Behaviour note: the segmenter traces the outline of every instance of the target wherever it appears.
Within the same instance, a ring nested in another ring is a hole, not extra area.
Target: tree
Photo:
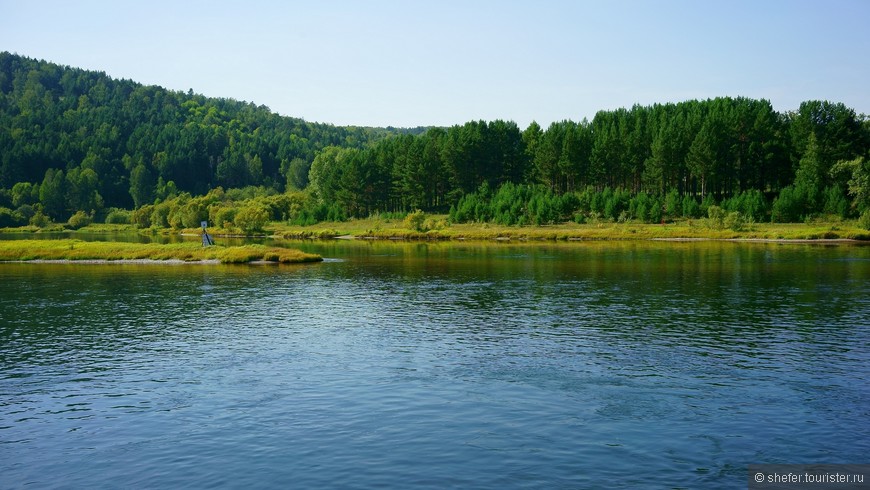
[[[65,181],[63,171],[49,168],[46,172],[42,183],[40,186],[40,201],[46,214],[53,219],[58,220],[62,218],[66,213],[65,198]]]
[[[712,131],[709,124],[704,124],[693,141],[688,153],[686,163],[688,168],[694,177],[698,179],[701,185],[701,194],[702,198],[706,196],[707,186],[708,180],[716,164],[716,153],[714,147]]]
[[[141,163],[133,168],[130,174],[130,194],[133,200],[135,208],[138,208],[154,201],[155,191],[155,181],[152,173],[147,166]]]
[[[103,207],[103,200],[98,191],[99,182],[99,178],[96,172],[90,168],[85,168],[75,167],[68,172],[66,176],[66,196],[68,207],[71,211],[76,211],[80,210],[88,212],[100,211]]]
[[[842,161],[837,163],[833,168],[831,172],[834,177],[844,175],[847,180],[848,190],[849,195],[853,198],[853,207],[860,213],[870,209],[870,159],[861,157],[848,161]]]
[[[309,172],[311,164],[302,158],[296,157],[289,161],[282,162],[281,171],[285,178],[286,184],[290,189],[303,190],[308,186],[309,180]]]

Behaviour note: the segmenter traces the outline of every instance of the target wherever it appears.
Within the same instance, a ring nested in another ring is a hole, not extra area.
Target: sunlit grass
[[[148,244],[121,242],[88,242],[72,239],[58,240],[0,240],[0,261],[61,260],[103,260],[107,261],[140,260],[180,260],[188,262],[199,261],[215,261],[223,263],[246,263],[258,261],[286,263],[301,263],[322,261],[320,255],[308,254],[298,250],[260,245],[250,245],[226,247],[220,246],[204,247],[196,243],[158,244]]]
[[[449,224],[438,229],[423,232],[410,229],[403,220],[373,217],[342,222],[325,222],[309,226],[290,225],[285,222],[271,222],[265,228],[265,235],[296,239],[328,239],[345,236],[357,238],[425,240],[636,240],[663,239],[732,239],[799,240],[838,239],[870,240],[870,231],[861,228],[856,220],[819,221],[807,223],[748,223],[738,230],[714,228],[707,219],[683,220],[662,224],[653,224],[630,222],[621,223],[604,221],[597,223],[578,224],[571,222],[553,225],[535,226],[504,226],[485,223]],[[184,234],[199,235],[202,229],[138,229],[131,225],[92,225],[73,233],[136,233],[170,235]],[[208,228],[212,236],[242,236],[237,229]],[[35,232],[58,231],[29,227],[3,229],[8,232]],[[229,251],[227,262],[235,262],[237,257],[256,252]],[[433,221],[446,223],[447,215],[430,215]],[[284,255],[278,254],[279,262]]]
[[[793,240],[841,239],[870,240],[870,231],[861,229],[855,221],[804,223],[748,223],[738,230],[713,228],[707,219],[687,220],[663,224],[601,222],[584,224],[568,223],[540,226],[505,226],[482,223],[453,224],[442,229],[423,232],[408,229],[401,220],[384,220],[377,217],[343,222],[329,222],[305,227],[273,222],[269,229],[276,235],[291,238],[325,238],[343,236],[362,238],[442,239],[491,240],[501,239],[520,240],[638,240],[661,239],[738,239]]]

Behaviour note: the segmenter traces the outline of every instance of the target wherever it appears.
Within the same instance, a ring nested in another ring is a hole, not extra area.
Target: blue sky
[[[554,120],[592,118],[597,110],[720,96],[744,96],[769,100],[778,111],[796,110],[802,100],[821,99],[841,102],[861,113],[870,113],[870,0],[722,0],[474,1],[328,1],[87,1],[0,0],[0,50],[77,67],[104,71],[111,76],[212,96],[255,102],[285,115],[342,125],[394,126],[449,125],[480,119],[513,119],[524,129],[533,119],[545,127]]]

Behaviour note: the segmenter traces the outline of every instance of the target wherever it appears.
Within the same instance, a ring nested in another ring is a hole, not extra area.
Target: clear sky
[[[544,127],[555,120],[592,118],[598,110],[724,96],[744,96],[770,100],[777,111],[795,110],[803,100],[820,99],[841,102],[861,113],[870,113],[870,0],[593,0],[589,1],[435,0],[277,1],[161,0],[0,0],[0,50],[71,66],[103,71],[113,77],[265,105],[280,114],[341,125],[394,126],[457,125],[472,120],[513,119],[523,129],[534,119]]]

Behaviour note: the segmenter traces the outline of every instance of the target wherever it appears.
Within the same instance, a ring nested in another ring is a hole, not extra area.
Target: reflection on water
[[[856,463],[870,454],[870,347],[870,247],[713,243],[445,244],[444,243],[296,242],[293,246],[341,260],[299,267],[2,264],[0,280],[0,486],[145,487],[209,486],[400,487],[639,487],[702,488],[744,487],[748,463]]]

